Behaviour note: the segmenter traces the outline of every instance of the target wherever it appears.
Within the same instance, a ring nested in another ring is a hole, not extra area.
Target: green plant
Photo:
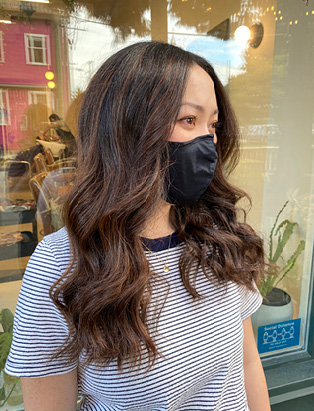
[[[291,222],[290,220],[286,219],[279,223],[278,222],[279,218],[288,204],[287,200],[277,215],[273,226],[270,233],[269,240],[268,266],[266,268],[266,273],[262,275],[262,279],[259,285],[259,290],[264,298],[273,288],[277,286],[294,266],[298,258],[304,249],[305,247],[305,241],[301,240],[297,247],[288,260],[283,259],[285,247],[289,241],[293,233],[294,227],[298,224],[295,222]],[[277,264],[279,260],[281,260],[281,264]]]
[[[18,377],[12,377],[7,375],[4,370],[6,360],[8,356],[10,349],[12,341],[13,333],[13,323],[14,317],[12,313],[9,309],[3,309],[0,313],[0,323],[2,327],[3,331],[0,332],[0,372],[3,373],[4,381],[6,379],[11,382],[5,391],[5,383],[0,388],[0,407],[2,407],[9,399],[13,393],[16,387],[20,380]]]

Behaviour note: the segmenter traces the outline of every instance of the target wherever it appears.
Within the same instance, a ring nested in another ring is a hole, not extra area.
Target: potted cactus
[[[284,257],[285,246],[291,241],[296,223],[286,219],[280,222],[279,219],[288,204],[288,200],[283,206],[277,215],[274,224],[271,229],[269,237],[269,241],[268,264],[266,268],[266,273],[263,273],[261,280],[258,286],[263,297],[263,301],[262,305],[257,312],[252,315],[252,323],[255,328],[261,326],[292,319],[293,313],[292,299],[290,295],[278,286],[295,265],[298,258],[305,248],[305,240],[300,240],[295,250],[288,259]]]

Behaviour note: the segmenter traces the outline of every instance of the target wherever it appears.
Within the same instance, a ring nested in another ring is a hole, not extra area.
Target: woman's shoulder
[[[69,250],[70,246],[68,233],[66,229],[66,227],[62,227],[61,229],[48,235],[43,238],[42,243],[46,244],[52,248],[57,250],[66,248],[66,250]]]
[[[65,319],[52,298],[50,292],[55,283],[61,278],[63,269],[69,260],[65,258],[68,254],[69,246],[68,235],[64,228],[57,232],[45,237],[38,245],[31,257],[25,271],[15,314],[13,340],[6,366],[6,371],[11,375],[16,375],[24,377],[40,377],[65,373],[76,369],[76,363],[67,363],[65,357],[53,358],[52,354],[64,344],[68,335],[68,327]]]
[[[36,276],[44,277],[48,278],[52,276],[51,280],[56,280],[62,273],[66,271],[70,261],[70,245],[67,230],[63,227],[58,231],[49,235],[44,237],[42,241],[37,246],[29,261],[24,278]]]
[[[250,316],[259,308],[262,303],[262,297],[254,280],[252,280],[252,289],[249,289],[247,286],[233,283],[236,288],[240,298],[241,316],[243,321]]]
[[[65,227],[62,227],[61,229],[55,232],[44,237],[40,244],[45,247],[48,247],[55,256],[60,256],[61,258],[65,258],[69,255],[70,251],[70,243],[68,233]]]

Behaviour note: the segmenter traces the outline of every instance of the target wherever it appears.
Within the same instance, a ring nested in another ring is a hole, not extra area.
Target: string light
[[[54,78],[54,73],[50,71],[47,71],[45,74],[45,78],[48,80],[53,80]]]
[[[298,20],[295,20],[295,24],[298,24]]]

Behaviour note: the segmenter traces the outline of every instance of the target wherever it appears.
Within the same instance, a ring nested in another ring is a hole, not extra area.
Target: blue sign
[[[260,354],[282,349],[295,346],[299,344],[300,334],[301,318],[293,320],[271,324],[259,327],[258,328],[258,333],[257,344],[258,350]]]

